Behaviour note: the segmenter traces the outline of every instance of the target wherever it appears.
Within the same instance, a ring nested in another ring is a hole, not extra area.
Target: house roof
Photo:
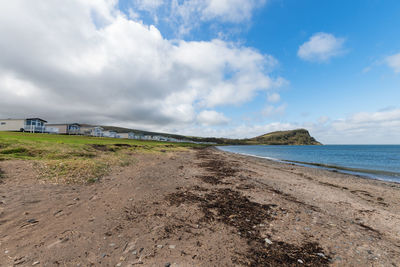
[[[40,118],[25,118],[27,119],[19,118],[7,118],[5,119],[0,119],[1,120],[39,120],[44,122],[47,123],[47,121]]]
[[[75,125],[82,126],[78,123],[54,123],[50,124],[48,123],[45,125],[52,126],[67,125]]]
[[[26,120],[39,120],[44,122],[47,123],[47,121],[40,118],[26,118]]]

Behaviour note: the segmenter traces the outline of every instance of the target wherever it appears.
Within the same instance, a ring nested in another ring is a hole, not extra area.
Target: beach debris
[[[34,224],[39,222],[39,221],[33,218],[26,221],[29,222],[27,223]]]
[[[236,232],[241,238],[246,240],[251,246],[249,250],[239,255],[238,262],[248,266],[294,266],[307,263],[306,265],[313,266],[329,266],[330,257],[316,257],[316,253],[320,253],[324,252],[317,242],[306,242],[300,245],[295,245],[284,242],[274,242],[264,236],[261,232],[262,228],[254,227],[256,225],[264,225],[273,228],[272,221],[276,219],[277,210],[279,207],[275,204],[262,204],[252,200],[238,191],[234,190],[234,185],[229,188],[218,188],[211,190],[203,190],[199,186],[182,190],[182,187],[175,193],[168,195],[166,199],[173,205],[179,206],[183,204],[188,204],[197,205],[204,215],[199,224],[217,221],[235,228]],[[216,177],[222,180],[226,181],[235,175],[236,170],[230,167],[231,162],[227,162],[218,157],[210,157],[210,153],[205,150],[199,150],[198,159],[204,161],[199,165],[208,171],[210,177]],[[284,195],[280,190],[279,194]],[[283,195],[288,198],[291,196]],[[276,189],[274,192],[278,193]]]
[[[273,243],[270,239],[266,238],[264,240],[267,245],[271,245]]]
[[[53,213],[53,216],[56,216],[63,212],[62,208],[61,210],[59,210]]]
[[[25,263],[26,260],[24,256],[21,257],[14,260],[14,266],[17,265],[19,265]]]
[[[125,248],[123,253],[125,253],[125,254],[129,252],[134,251],[136,252],[135,247],[136,249],[136,240],[135,242],[131,242],[125,245]]]

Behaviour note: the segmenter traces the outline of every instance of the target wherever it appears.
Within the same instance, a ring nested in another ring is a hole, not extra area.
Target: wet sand
[[[0,184],[0,266],[91,266],[333,266],[400,266],[400,184],[371,180],[335,172],[280,163],[262,159],[223,152],[212,148],[182,152],[155,154],[135,154],[136,164],[115,169],[111,175],[92,185],[55,185],[39,182],[30,162],[20,161],[0,161],[0,169],[4,174]]]

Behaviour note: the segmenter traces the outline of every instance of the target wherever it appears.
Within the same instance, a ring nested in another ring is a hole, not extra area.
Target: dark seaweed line
[[[260,228],[254,226],[261,225],[268,221],[274,220],[272,213],[273,209],[276,208],[276,204],[263,205],[250,200],[239,192],[226,188],[215,189],[205,195],[196,194],[197,188],[192,188],[192,190],[182,191],[168,196],[171,205],[178,205],[185,203],[198,204],[204,215],[202,222],[218,221],[235,228],[237,233],[243,238],[245,238],[249,246],[247,253],[238,255],[239,257],[235,261],[241,265],[258,267],[259,266],[328,266],[331,258],[328,256],[321,257],[320,255],[326,255],[321,247],[316,242],[309,242],[299,246],[294,245],[283,242],[272,242],[269,246],[261,236]],[[207,176],[210,180],[208,183],[214,184],[219,182],[226,177],[231,177],[235,175],[237,171],[229,166],[227,166],[227,162],[219,158],[216,159],[214,154],[209,150],[206,149],[197,151],[197,158],[204,161],[198,165],[210,172],[213,176]],[[214,177],[215,181],[209,178]],[[295,201],[291,197],[290,201]],[[200,191],[204,192],[204,188]]]

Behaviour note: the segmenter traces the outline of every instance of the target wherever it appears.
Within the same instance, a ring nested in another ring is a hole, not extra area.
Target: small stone
[[[175,249],[177,247],[174,245],[169,245],[170,250],[171,249]]]
[[[119,263],[115,265],[118,267],[122,266],[122,263]]]
[[[163,266],[168,267],[172,266],[171,265],[170,263],[167,263]]]
[[[305,231],[309,231],[312,230],[308,227],[305,227],[304,229]]]
[[[36,265],[40,263],[40,261],[36,261],[32,263],[32,266]]]
[[[300,259],[296,260],[301,264],[305,263]]]
[[[132,255],[137,255],[137,251],[135,249],[133,252],[132,250]]]
[[[325,255],[322,253],[317,253],[318,256],[325,258]]]
[[[163,248],[163,245],[157,245],[157,248],[161,248],[159,249]]]
[[[73,199],[75,201],[79,201],[81,199],[78,197]]]
[[[7,254],[10,252],[7,250],[5,250],[4,253]]]
[[[110,247],[114,247],[115,245],[115,243],[113,243],[109,244]]]
[[[271,245],[273,243],[270,239],[266,238],[264,240],[266,244]]]

